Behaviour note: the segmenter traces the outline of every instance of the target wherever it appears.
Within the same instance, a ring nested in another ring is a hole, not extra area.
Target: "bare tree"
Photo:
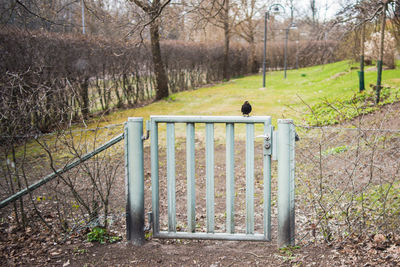
[[[248,73],[256,73],[258,70],[258,66],[256,54],[256,39],[257,31],[262,21],[260,18],[256,18],[261,16],[261,12],[266,6],[260,6],[257,0],[241,0],[238,10],[238,21],[235,27],[235,33],[245,40],[249,44],[248,59]]]
[[[315,0],[310,0],[310,9],[312,13],[312,25],[315,26],[316,22],[317,7],[316,6]]]
[[[160,21],[159,17],[164,8],[169,4],[171,0],[160,1],[160,0],[147,1],[141,0],[130,0],[143,10],[147,15],[150,21],[144,26],[150,25],[150,30],[151,48],[153,60],[154,67],[154,71],[156,76],[156,99],[158,100],[168,96],[169,95],[168,86],[168,78],[165,71],[161,54],[160,43],[160,35],[159,31],[160,25]]]
[[[365,28],[364,24],[374,20],[378,23],[378,19],[380,16],[380,38],[378,51],[377,66],[377,82],[375,87],[376,89],[376,103],[380,103],[380,98],[382,75],[382,70],[384,51],[385,33],[388,8],[390,3],[394,2],[394,0],[365,0],[358,3],[351,3],[343,8],[339,13],[343,18],[343,22],[349,22],[356,19],[355,25],[356,27],[361,25],[361,38],[362,46],[361,44],[360,62],[361,62],[360,66],[361,72],[363,72],[364,64],[364,54],[365,32]],[[360,77],[360,91],[362,91],[361,82],[361,74]],[[355,29],[352,26],[351,30]]]
[[[381,84],[382,76],[383,53],[384,51],[384,41],[386,22],[386,15],[388,8],[388,4],[392,2],[394,0],[383,0],[381,3],[382,7],[380,8],[382,9],[381,16],[382,17],[381,24],[381,35],[380,40],[379,53],[377,65],[377,70],[378,72],[377,76],[376,93],[376,103],[379,103],[380,101]]]
[[[224,43],[223,68],[223,80],[229,80],[231,75],[230,70],[229,51],[230,53],[230,41],[233,34],[237,18],[237,13],[241,6],[236,2],[229,0],[217,0],[205,1],[201,0],[199,1],[195,0],[189,4],[195,9],[196,13],[197,28],[205,28],[209,24],[222,30],[224,35]]]

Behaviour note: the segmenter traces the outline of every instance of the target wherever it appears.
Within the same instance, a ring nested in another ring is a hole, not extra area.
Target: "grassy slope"
[[[237,79],[233,79],[229,82],[175,94],[168,100],[159,101],[140,108],[118,111],[104,118],[106,122],[102,124],[121,123],[127,120],[127,117],[143,117],[147,120],[150,115],[241,115],[240,108],[244,100],[249,100],[253,107],[252,115],[271,115],[274,122],[279,118],[293,118],[298,122],[303,114],[294,110],[306,110],[299,96],[308,104],[314,104],[325,98],[333,99],[339,97],[351,96],[358,91],[358,81],[357,70],[351,70],[349,61],[343,61],[332,64],[317,66],[296,70],[289,70],[287,80],[283,80],[283,71],[268,73],[266,78],[267,88],[261,89],[262,75],[255,75]],[[400,61],[396,70],[384,70],[383,75],[383,84],[394,87],[400,87]],[[366,71],[365,76],[367,86],[376,82],[376,71]],[[301,74],[305,74],[304,78]]]
[[[242,78],[234,79],[228,82],[198,89],[175,94],[168,100],[162,100],[140,108],[117,111],[103,118],[101,123],[93,122],[87,128],[112,124],[124,123],[128,117],[142,117],[146,120],[152,115],[241,115],[240,110],[242,104],[245,100],[249,100],[253,107],[252,115],[271,115],[275,125],[278,118],[293,118],[296,123],[301,123],[303,112],[307,110],[301,99],[311,105],[319,102],[324,98],[333,99],[337,97],[351,96],[358,91],[358,83],[357,70],[351,70],[348,60],[336,63],[288,71],[287,79],[283,80],[283,71],[267,73],[267,89],[261,89],[262,81],[262,75],[254,75]],[[384,70],[383,75],[383,84],[400,88],[400,60],[396,70]],[[44,154],[42,150],[33,140],[26,145],[30,155]],[[121,127],[105,132],[103,137],[98,140],[97,144],[102,143],[121,132]],[[376,82],[376,71],[366,71],[366,85]],[[73,139],[82,139],[89,140],[93,139],[90,132],[82,135],[78,132]],[[183,137],[185,130],[183,125],[177,125],[176,133],[177,137]],[[223,128],[215,137],[223,142],[224,134]],[[196,136],[201,133],[204,126],[200,125],[196,128]],[[238,137],[244,134],[241,126],[237,126]],[[53,137],[49,136],[46,141],[54,143]],[[256,127],[256,135],[261,131],[261,127]],[[164,137],[160,131],[160,139]],[[75,129],[81,127],[76,125]]]

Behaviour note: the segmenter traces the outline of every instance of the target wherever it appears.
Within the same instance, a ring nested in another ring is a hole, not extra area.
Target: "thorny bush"
[[[316,126],[298,125],[297,130],[302,138],[296,148],[296,192],[297,206],[296,210],[297,222],[296,228],[298,240],[311,241],[315,242],[322,240],[328,242],[352,239],[356,237],[370,237],[379,233],[385,236],[394,235],[399,236],[400,223],[399,219],[400,205],[398,195],[400,191],[400,135],[398,115],[400,106],[398,102],[380,106],[380,110],[373,115],[367,115],[364,111],[368,108],[379,109],[369,105],[368,101],[364,101],[369,95],[365,94],[360,102],[354,102],[354,98],[350,100],[343,100],[339,103],[326,101],[322,112],[319,106],[319,112],[313,111],[307,120],[320,125],[327,122],[327,112],[330,116],[343,118],[341,126]],[[358,114],[350,117],[355,119],[345,121],[345,114]]]

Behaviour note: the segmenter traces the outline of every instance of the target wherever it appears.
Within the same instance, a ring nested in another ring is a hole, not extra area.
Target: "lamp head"
[[[272,13],[275,14],[279,14],[281,11],[279,7],[280,6],[274,6],[272,10]]]

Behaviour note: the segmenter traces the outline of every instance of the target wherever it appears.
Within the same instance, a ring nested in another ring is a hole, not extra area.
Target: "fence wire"
[[[399,233],[399,220],[400,204],[398,197],[400,190],[399,178],[400,166],[400,130],[375,127],[314,127],[298,125],[296,129],[300,136],[300,142],[296,142],[296,238],[298,242],[307,243],[324,241],[328,242],[376,232],[391,233]],[[86,229],[99,225],[106,225],[112,230],[123,236],[125,231],[125,202],[124,153],[123,142],[119,143],[22,198],[6,208],[0,210],[1,217],[8,223],[22,226],[41,225],[53,229],[61,229],[65,236],[75,233],[82,233]],[[14,146],[2,147],[0,194],[2,199],[29,185],[44,176],[89,152],[123,131],[122,124],[81,131],[73,130],[27,139]],[[148,148],[145,148],[145,194],[146,212],[151,210],[150,158]],[[215,145],[216,153],[221,162],[216,164],[216,185],[224,187],[224,160],[225,150],[224,143]],[[238,169],[238,199],[242,195],[245,181],[241,180],[244,163],[241,159],[244,149],[239,141],[235,146],[235,159]],[[216,222],[222,223],[217,228],[223,230],[225,218],[223,209],[225,192],[223,188],[216,188]],[[200,177],[204,174],[204,165],[200,159],[196,168],[197,185],[200,193],[204,184]],[[246,211],[241,207],[242,201],[237,199],[238,222],[243,220]],[[177,156],[181,153],[183,158],[185,154],[184,141],[177,140]],[[200,207],[198,214],[199,229],[204,230],[203,220],[205,215]],[[196,143],[197,155],[201,156],[204,151],[204,144],[199,139]],[[273,203],[276,204],[276,181],[272,180]],[[184,180],[185,175],[184,164],[178,168],[183,173],[176,175]],[[184,207],[186,198],[178,198],[178,207]],[[273,207],[273,230],[276,225],[276,207]],[[256,202],[256,211],[262,213],[261,202]],[[263,184],[257,184],[255,193],[260,194]],[[160,160],[166,152],[160,147]],[[261,168],[256,167],[256,176],[261,174]],[[256,223],[263,219],[258,215]],[[178,187],[177,194],[183,194]],[[184,221],[184,215],[177,216]],[[258,143],[256,143],[256,153],[258,153]],[[165,166],[161,166],[161,176]]]
[[[296,148],[296,200],[297,236],[300,240],[313,241],[324,240],[328,242],[338,239],[343,239],[380,232],[399,232],[399,222],[398,218],[400,205],[398,198],[400,191],[399,177],[400,163],[400,131],[391,129],[364,128],[320,127],[304,127],[298,126],[299,131],[303,131],[303,138]]]
[[[123,142],[119,142],[64,173],[58,173],[56,178],[0,210],[1,217],[10,225],[15,225],[19,228],[31,227],[37,225],[68,235],[96,225],[109,226],[120,220],[123,210],[114,204],[124,202],[124,183],[120,179],[124,177],[124,157]],[[117,124],[91,129],[62,131],[49,135],[45,135],[31,139],[24,138],[20,143],[12,145],[3,145],[1,149],[0,174],[2,178],[0,182],[0,195],[2,200],[36,182],[41,178],[59,169],[63,169],[70,163],[79,159],[119,134],[123,133],[122,124]],[[118,224],[123,225],[122,221]]]

